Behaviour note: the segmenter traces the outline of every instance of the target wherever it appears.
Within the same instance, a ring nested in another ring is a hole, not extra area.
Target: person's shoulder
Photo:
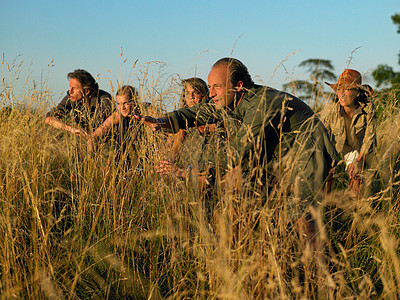
[[[255,84],[252,87],[244,89],[244,93],[243,102],[254,103],[254,102],[258,102],[258,100],[261,100],[265,94],[268,88],[268,87]]]
[[[107,92],[103,90],[99,89],[98,96],[98,97],[100,100],[104,100],[108,99],[110,102],[112,98],[111,94],[110,94]]]
[[[262,97],[267,99],[271,99],[280,98],[290,100],[297,99],[297,97],[284,91],[279,90],[269,86],[259,85],[256,84],[246,92],[249,98],[254,97]]]
[[[260,85],[256,84],[255,83],[252,87],[245,90],[246,94],[246,96],[250,98],[252,97],[266,93],[270,88],[267,86]]]
[[[66,109],[74,104],[74,102],[72,102],[70,98],[69,93],[66,93],[66,94],[61,100],[57,106],[58,109]]]
[[[362,103],[363,110],[368,114],[374,114],[376,111],[376,109],[373,101],[369,98],[367,98],[367,100],[363,102]]]
[[[99,105],[105,109],[113,110],[115,109],[115,105],[113,101],[112,96],[107,92],[103,90],[99,89],[98,93],[97,93],[95,101],[91,101],[92,104],[91,105],[95,106]]]
[[[281,107],[283,102],[287,103],[288,106],[293,106],[299,108],[303,107],[303,110],[306,109],[306,104],[295,96],[284,91],[279,90],[268,86],[255,85],[255,86],[247,91],[246,96],[248,102],[250,106],[259,106],[260,101],[265,103],[269,109],[277,108]]]

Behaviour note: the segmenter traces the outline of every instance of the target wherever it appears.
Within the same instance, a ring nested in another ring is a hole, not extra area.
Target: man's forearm
[[[149,127],[154,131],[158,131],[162,129],[172,130],[172,125],[168,117],[168,116],[157,118],[155,118],[148,116],[134,115],[134,118],[142,122],[147,126]]]
[[[173,128],[172,129],[172,124],[170,120],[167,116],[165,116],[163,117],[157,118],[156,121],[157,119],[156,123],[161,127],[164,129],[172,130]]]
[[[72,127],[63,122],[57,118],[55,117],[46,117],[45,122],[47,124],[57,129],[62,129],[70,132],[72,131]]]

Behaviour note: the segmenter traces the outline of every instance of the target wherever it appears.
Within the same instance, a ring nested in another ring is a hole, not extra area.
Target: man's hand
[[[57,129],[60,129],[65,130],[77,136],[84,136],[84,137],[88,138],[88,135],[86,131],[81,128],[75,128],[67,124],[55,117],[46,117],[45,122],[47,124]]]
[[[88,139],[89,137],[86,131],[80,128],[77,128],[71,127],[69,131],[73,134],[77,136],[82,136]]]
[[[360,174],[362,170],[362,163],[357,161],[356,162],[349,164],[348,168],[349,172],[349,177],[352,178],[357,178]]]
[[[170,124],[167,117],[157,118],[155,118],[148,116],[134,115],[133,117],[138,120],[142,122],[146,125],[151,128],[153,132],[158,131],[159,131],[163,128],[170,128]]]
[[[179,178],[185,179],[187,174],[185,169],[177,166],[171,162],[162,160],[160,162],[158,166],[155,166],[156,172],[162,175],[174,175]]]
[[[351,178],[355,178],[359,177],[359,176],[362,171],[365,157],[362,153],[360,153],[357,158],[355,162],[351,163],[348,167],[349,173],[349,177]]]

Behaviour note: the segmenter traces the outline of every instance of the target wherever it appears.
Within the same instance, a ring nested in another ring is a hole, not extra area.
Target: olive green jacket
[[[280,162],[290,151],[293,156],[298,156],[304,164],[300,164],[303,169],[295,172],[306,172],[301,176],[313,181],[316,176],[319,185],[327,177],[329,169],[337,162],[337,153],[330,141],[326,130],[320,121],[315,116],[313,111],[304,102],[289,94],[267,87],[256,85],[245,91],[241,101],[235,101],[231,106],[217,110],[213,101],[206,103],[200,103],[194,107],[181,109],[168,114],[174,133],[183,128],[203,125],[209,123],[221,122],[230,134],[230,147],[226,147],[225,153],[219,155],[213,163],[226,170],[240,164],[245,172],[253,172],[256,167],[271,171],[271,163]],[[239,126],[232,126],[232,119],[239,121]]]
[[[196,128],[188,128],[186,137],[182,143],[177,160],[177,165],[185,167],[189,165],[193,165],[197,166],[201,153],[203,146],[206,142],[207,137],[208,133],[202,133]]]
[[[372,151],[376,144],[376,135],[377,123],[375,106],[372,101],[368,100],[367,102],[359,102],[359,106],[354,113],[350,126],[350,131],[349,133],[352,139],[358,144],[357,148],[350,150],[356,150],[365,156]],[[321,115],[321,119],[328,131],[335,146],[337,151],[343,155],[347,153],[346,148],[347,140],[344,116],[345,113],[343,108],[338,101],[331,101],[323,111]]]

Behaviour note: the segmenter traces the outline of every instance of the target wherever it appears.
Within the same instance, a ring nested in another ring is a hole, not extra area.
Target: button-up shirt
[[[347,121],[346,113],[338,101],[333,101],[329,103],[322,113],[322,120],[329,133],[337,151],[343,155],[347,154],[349,152],[356,150],[365,156],[371,152],[376,145],[376,129],[377,127],[376,112],[373,102],[369,100],[365,102],[359,102],[359,105],[354,112],[353,117]]]

